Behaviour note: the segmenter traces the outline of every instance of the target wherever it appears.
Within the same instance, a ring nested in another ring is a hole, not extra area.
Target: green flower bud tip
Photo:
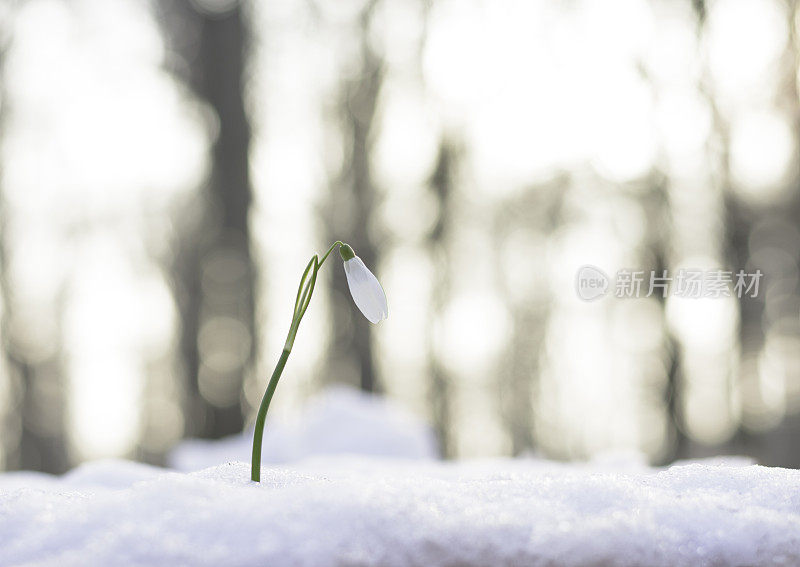
[[[347,244],[342,244],[339,250],[340,255],[343,261],[347,261],[355,257],[355,254],[352,248]]]

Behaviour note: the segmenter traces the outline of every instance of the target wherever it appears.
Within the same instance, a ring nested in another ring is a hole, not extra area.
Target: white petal
[[[388,317],[388,307],[385,294],[377,279],[358,256],[344,262],[344,266],[349,288],[355,303],[367,319],[374,324]]]

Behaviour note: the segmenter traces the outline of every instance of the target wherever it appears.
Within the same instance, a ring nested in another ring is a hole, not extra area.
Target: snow
[[[261,484],[249,482],[249,464],[230,463],[187,474],[123,461],[87,464],[60,478],[30,473],[0,474],[0,565],[99,565],[353,566],[358,565],[407,566],[557,565],[562,566],[733,566],[800,565],[800,471],[747,465],[694,462],[661,470],[630,463],[620,467],[609,463],[570,465],[532,459],[505,459],[449,463],[434,461],[356,456],[322,456],[287,465],[264,467]]]
[[[440,455],[433,430],[420,419],[406,411],[398,404],[386,398],[343,386],[330,387],[311,400],[300,413],[284,421],[268,420],[264,433],[262,455],[262,463],[286,463],[317,455],[352,454],[419,459],[434,459]],[[171,467],[185,471],[194,471],[230,461],[250,461],[253,431],[216,441],[194,440],[184,441],[172,451],[168,460]]]

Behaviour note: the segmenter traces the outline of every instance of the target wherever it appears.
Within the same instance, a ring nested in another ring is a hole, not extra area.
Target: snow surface
[[[747,465],[692,463],[660,470],[629,462],[571,465],[528,459],[455,462],[326,456],[263,469],[261,484],[249,482],[249,464],[230,463],[187,474],[122,461],[87,464],[60,478],[30,472],[0,474],[0,566],[37,566],[196,565],[255,566],[605,566],[800,566],[800,471]]]
[[[329,387],[311,400],[300,413],[285,421],[269,420],[265,428],[262,451],[262,463],[286,463],[317,455],[352,454],[420,459],[438,458],[439,450],[433,430],[420,419],[407,412],[398,404],[389,399],[344,386]],[[168,460],[171,467],[184,471],[195,471],[231,461],[249,461],[251,457],[253,432],[249,431],[217,441],[193,440],[184,441],[173,450]]]

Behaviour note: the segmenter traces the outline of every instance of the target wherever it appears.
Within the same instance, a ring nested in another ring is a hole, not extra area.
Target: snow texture
[[[0,474],[0,566],[224,565],[229,566],[586,566],[800,566],[800,471],[747,465],[695,462],[660,470],[634,464],[604,463],[569,465],[531,459],[477,461],[456,463],[350,456],[325,456],[263,469],[261,484],[249,482],[249,464],[231,463],[188,474],[121,461],[87,464],[60,478],[34,473]]]
[[[415,459],[436,459],[439,453],[434,433],[429,426],[389,399],[343,386],[328,388],[315,398],[295,418],[282,422],[269,419],[264,432],[262,455],[262,463],[286,463],[317,455],[331,455],[352,454]],[[216,441],[193,440],[185,441],[174,449],[169,458],[169,464],[174,468],[185,471],[193,471],[232,461],[249,461],[251,457],[253,431]]]

